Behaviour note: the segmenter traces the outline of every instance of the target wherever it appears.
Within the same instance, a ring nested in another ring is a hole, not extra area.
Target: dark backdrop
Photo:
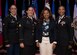
[[[21,18],[22,10],[22,1],[24,0],[17,0],[16,3],[18,11],[18,14]],[[38,12],[40,17],[40,14],[42,10],[44,7],[45,0],[38,0]],[[70,7],[71,17],[73,17],[73,13],[74,5],[74,0],[69,0],[70,4]],[[2,18],[4,18],[5,6],[5,4],[6,0],[2,0]],[[55,4],[56,8],[55,10],[57,11],[55,12],[57,17],[58,14],[57,12],[59,5],[59,0],[55,0]],[[32,2],[32,0],[30,0],[25,0],[25,7],[27,8],[29,5],[29,1],[30,1],[30,5]],[[66,6],[66,0],[61,0],[61,4],[64,6]],[[8,0],[9,2],[9,8],[10,6],[10,5],[14,4],[14,0]],[[51,7],[52,0],[50,0],[50,5]]]
[[[22,16],[22,1],[24,0],[17,0],[16,3],[18,11],[18,14],[21,18]],[[38,12],[40,17],[40,14],[42,10],[44,7],[45,0],[38,0]],[[76,2],[73,0],[69,0],[70,4],[70,9],[71,17],[73,17],[74,4]],[[2,0],[2,19],[5,17],[4,13],[5,15],[5,4],[6,0]],[[58,12],[57,12],[59,5],[59,0],[55,0],[55,4],[56,8],[55,9],[56,13],[55,11],[56,17],[58,16]],[[29,5],[29,0],[25,0],[25,7],[27,8]],[[66,6],[66,0],[61,0],[61,4],[64,6]],[[10,6],[10,5],[14,4],[14,0],[8,0],[9,2],[9,8]],[[52,2],[52,1],[53,0],[50,0],[50,6]],[[30,0],[30,5],[32,2],[31,1],[33,0]]]

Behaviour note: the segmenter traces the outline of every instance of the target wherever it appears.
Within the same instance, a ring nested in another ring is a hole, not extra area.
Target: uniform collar
[[[10,13],[12,17],[13,16],[15,18],[17,18],[17,15],[15,15],[15,16]]]
[[[63,19],[65,15],[61,15],[63,16],[59,16],[59,19]]]
[[[33,17],[29,16],[27,17],[30,18],[32,21],[33,19]]]

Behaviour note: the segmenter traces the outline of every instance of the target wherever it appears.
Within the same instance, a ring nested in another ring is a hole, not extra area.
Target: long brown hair
[[[44,12],[45,11],[47,10],[49,13],[49,19],[53,18],[52,17],[52,14],[50,10],[49,9],[45,7],[42,11],[40,17],[41,20],[45,19],[44,18],[44,14],[43,16]]]

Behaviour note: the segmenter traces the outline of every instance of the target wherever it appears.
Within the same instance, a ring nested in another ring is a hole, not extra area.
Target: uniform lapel
[[[65,20],[65,16],[64,16],[58,24],[59,24],[63,21]],[[58,16],[58,20],[57,23],[59,21],[59,17]]]
[[[60,20],[63,21],[65,20],[65,16]]]

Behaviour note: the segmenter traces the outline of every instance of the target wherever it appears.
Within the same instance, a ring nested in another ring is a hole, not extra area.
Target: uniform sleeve
[[[23,22],[22,19],[19,23],[19,42],[22,43],[24,39],[23,38],[24,34],[23,33]]]
[[[57,34],[56,27],[56,21],[53,20],[54,24],[54,31],[53,29],[54,35],[54,39],[53,43],[56,44],[57,44],[57,39],[56,41],[57,37],[57,36],[56,32]]]
[[[35,34],[36,40],[35,42],[38,42],[39,40],[39,35],[40,29],[39,31],[40,27],[40,21],[38,20],[37,22]]]
[[[37,26],[36,27],[36,32],[35,30],[36,35],[35,33],[36,39],[35,43],[36,41],[37,43],[39,38],[38,37],[39,30]]]
[[[9,21],[7,17],[5,19],[4,17],[3,24],[3,28],[4,40],[5,44],[8,44],[9,43],[8,34],[8,23]]]
[[[72,42],[73,40],[74,31],[72,27],[71,26],[72,20],[69,16],[68,20],[67,24],[68,24],[67,28],[68,28],[69,37],[69,41]]]

